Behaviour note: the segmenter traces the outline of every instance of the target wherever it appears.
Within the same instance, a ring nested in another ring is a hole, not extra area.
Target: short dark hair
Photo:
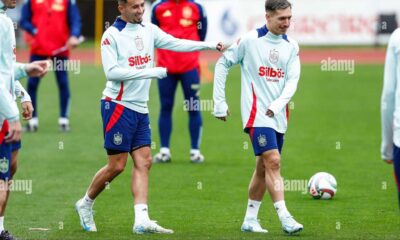
[[[117,0],[118,4],[127,3],[127,0]]]
[[[287,0],[266,0],[265,5],[265,11],[268,12],[273,12],[277,10],[285,9],[290,8],[292,7],[291,3]]]

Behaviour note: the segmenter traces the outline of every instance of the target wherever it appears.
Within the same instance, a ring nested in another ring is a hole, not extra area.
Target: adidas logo
[[[107,38],[103,41],[102,46],[109,45],[110,45],[110,43],[108,39]]]

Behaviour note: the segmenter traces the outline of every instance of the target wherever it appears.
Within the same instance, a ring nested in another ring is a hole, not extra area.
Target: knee
[[[143,156],[140,160],[135,162],[135,168],[140,171],[149,171],[151,169],[152,163],[152,159],[150,153],[149,155]]]
[[[122,161],[117,163],[109,165],[108,166],[109,172],[113,175],[117,175],[123,172],[125,168],[126,162],[122,162]]]
[[[173,106],[173,101],[166,100],[162,100],[161,103],[161,111],[163,114],[167,114],[172,112]]]
[[[276,152],[272,152],[272,153],[263,154],[262,156],[265,168],[265,169],[270,170],[279,170],[280,168],[280,163],[281,161],[280,154]]]

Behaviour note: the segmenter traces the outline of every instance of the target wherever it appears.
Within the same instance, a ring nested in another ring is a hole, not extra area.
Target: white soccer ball
[[[311,196],[315,199],[331,199],[336,194],[337,190],[337,182],[335,178],[331,174],[324,172],[318,172],[311,177],[308,183],[308,191]]]

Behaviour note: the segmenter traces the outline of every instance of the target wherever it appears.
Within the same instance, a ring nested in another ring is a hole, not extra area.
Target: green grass
[[[239,105],[240,87],[239,68],[232,69],[227,85],[227,96],[232,114],[228,122],[224,123],[213,118],[210,112],[203,112],[204,129],[202,147],[207,162],[201,165],[189,164],[188,153],[190,149],[187,116],[183,109],[181,88],[178,92],[174,112],[174,127],[171,144],[173,159],[171,164],[153,166],[150,177],[150,217],[157,220],[162,225],[175,230],[175,234],[167,236],[156,235],[134,236],[131,231],[133,220],[133,205],[130,189],[131,161],[126,169],[96,201],[95,208],[98,233],[84,233],[81,229],[73,206],[76,200],[82,196],[96,171],[106,163],[106,154],[102,147],[102,134],[99,101],[105,82],[102,68],[84,65],[80,75],[70,75],[72,92],[71,133],[61,134],[57,130],[58,106],[58,95],[52,74],[41,81],[39,96],[40,131],[36,134],[25,134],[16,179],[29,179],[33,181],[33,191],[30,195],[20,192],[12,192],[6,215],[6,227],[21,239],[288,239],[283,234],[270,198],[266,195],[259,215],[262,225],[270,231],[267,235],[241,233],[240,226],[244,215],[247,199],[247,188],[254,166],[254,158],[250,144],[248,150],[244,146],[250,143],[247,135],[242,132]],[[339,72],[321,72],[318,65],[303,65],[301,79],[292,110],[282,158],[282,173],[286,180],[307,179],[319,170],[332,173],[338,181],[338,193],[332,201],[314,200],[298,191],[286,191],[286,200],[288,208],[298,221],[304,224],[305,229],[297,239],[397,239],[400,235],[400,217],[392,171],[392,167],[381,162],[379,153],[380,143],[380,125],[379,104],[383,69],[381,65],[357,65],[354,76]],[[154,81],[151,89],[150,104],[153,138],[158,148],[157,118],[159,109],[157,88]],[[203,84],[202,89],[202,99],[212,99],[212,84]],[[49,231],[29,231],[31,227],[49,228]],[[335,148],[339,141],[341,149]],[[387,183],[387,190],[381,189]]]

